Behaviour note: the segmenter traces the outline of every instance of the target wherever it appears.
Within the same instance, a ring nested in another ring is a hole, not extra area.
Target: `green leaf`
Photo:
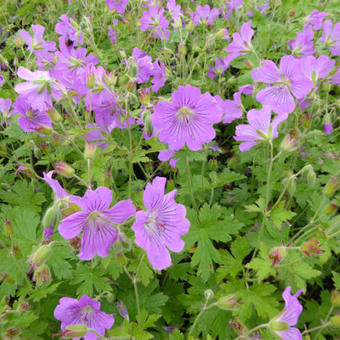
[[[283,228],[282,227],[282,223],[288,221],[297,214],[293,212],[285,209],[284,207],[285,203],[284,201],[281,201],[275,208],[270,211],[270,216],[275,226],[279,229]]]

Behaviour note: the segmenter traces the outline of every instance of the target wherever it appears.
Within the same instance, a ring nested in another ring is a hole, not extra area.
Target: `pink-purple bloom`
[[[314,35],[313,31],[309,26],[305,26],[302,31],[302,32],[298,33],[296,39],[289,42],[289,46],[292,51],[293,54],[298,56],[301,55],[307,56],[308,55],[312,55],[314,54],[313,41]]]
[[[146,250],[147,256],[154,269],[161,270],[171,265],[171,259],[169,251],[178,252],[182,251],[184,247],[184,241],[179,237],[189,232],[190,222],[185,218],[186,210],[184,205],[176,203],[174,198],[177,192],[176,189],[164,195],[166,182],[166,178],[160,177],[156,177],[152,184],[148,183],[144,192],[143,201],[147,211],[138,211],[136,214],[136,221],[132,227],[136,237],[135,241],[137,245]]]
[[[300,61],[292,56],[285,56],[280,59],[280,71],[272,60],[265,60],[262,67],[252,70],[252,77],[255,82],[262,82],[268,84],[268,86],[257,93],[256,98],[261,104],[270,106],[275,113],[279,114],[290,113],[294,111],[295,107],[295,101],[293,95],[299,100],[301,100],[309,93],[313,86],[313,82],[304,75],[302,74]]]
[[[139,21],[141,25],[140,28],[143,31],[147,31],[145,30],[151,29],[154,37],[159,37],[159,38],[168,40],[169,38],[170,31],[167,29],[169,25],[168,21],[164,15],[164,8],[159,9],[159,6],[150,6],[148,10],[143,13],[142,17]]]
[[[208,26],[212,26],[213,25],[216,18],[219,14],[218,10],[215,8],[210,9],[210,6],[207,4],[202,7],[203,6],[198,5],[195,12],[191,14],[192,19],[196,27],[197,25],[203,24]]]
[[[125,12],[125,9],[129,1],[130,0],[105,0],[108,6],[111,11],[115,10],[117,13],[122,14]]]
[[[263,141],[270,141],[278,136],[278,126],[282,121],[287,120],[288,114],[282,114],[275,117],[271,123],[271,117],[272,115],[270,107],[266,106],[259,110],[253,109],[249,111],[247,115],[247,119],[249,124],[241,124],[236,126],[236,130],[234,139],[242,142],[239,146],[240,151],[244,152]]]
[[[285,340],[302,340],[301,332],[296,328],[291,326],[297,325],[298,319],[303,309],[303,308],[298,300],[298,296],[303,292],[300,289],[295,295],[291,295],[291,287],[288,286],[283,292],[282,296],[285,302],[285,306],[283,311],[275,318],[271,321],[270,326],[271,328],[280,339]],[[280,328],[287,328],[283,330]]]
[[[306,25],[310,26],[315,30],[320,30],[322,26],[323,19],[327,16],[327,12],[319,12],[318,10],[314,10],[307,18],[306,21]]]
[[[84,294],[79,301],[76,299],[68,297],[64,297],[60,299],[58,304],[54,311],[54,316],[56,319],[61,321],[61,329],[64,331],[67,326],[80,325],[84,325],[88,328],[94,329],[98,333],[103,336],[105,336],[105,329],[111,329],[114,323],[114,319],[113,315],[100,311],[100,302],[92,299]],[[99,338],[94,332],[88,331],[83,340],[96,340]]]
[[[327,47],[329,47],[330,50],[333,56],[337,56],[340,55],[340,22],[336,23],[333,27],[333,24],[331,20],[326,20],[323,24],[323,33],[320,39],[320,41],[325,43]]]
[[[31,52],[36,51],[42,50],[49,51],[54,51],[56,50],[56,46],[55,42],[45,41],[43,40],[43,36],[45,28],[43,26],[39,25],[32,25],[33,36],[23,29],[20,32],[20,37],[25,41],[28,46],[28,48]]]
[[[331,71],[335,65],[335,60],[333,60],[326,56],[322,55],[317,58],[313,56],[308,56],[302,59],[301,58],[302,73],[315,84],[317,83],[318,79],[321,79],[326,77]]]
[[[15,114],[11,110],[12,103],[11,99],[6,99],[0,98],[0,111],[1,115],[0,124],[4,124],[2,123],[8,121],[11,116]]]
[[[188,148],[194,151],[202,149],[202,144],[213,140],[215,136],[215,131],[212,124],[220,122],[222,112],[215,99],[208,93],[202,94],[200,89],[187,84],[185,87],[180,86],[178,90],[172,93],[171,102],[165,101],[158,102],[154,109],[154,113],[151,117],[154,127],[159,133],[159,140],[164,143],[168,143],[171,150],[178,150],[182,148],[187,144]]]
[[[84,196],[78,203],[82,211],[73,214],[62,220],[58,228],[61,235],[66,239],[72,239],[83,231],[81,242],[81,251],[78,257],[82,260],[90,260],[97,254],[101,257],[105,257],[109,255],[110,248],[114,243],[118,236],[118,232],[114,225],[124,222],[127,218],[136,212],[131,200],[121,201],[109,209],[112,199],[112,191],[105,187],[100,187],[95,190],[87,190]]]
[[[76,30],[72,25],[69,18],[66,14],[64,14],[59,17],[58,21],[55,26],[55,31],[62,37],[62,41],[67,42],[68,45],[77,46],[77,45],[82,43],[83,41],[83,37],[81,33]]]

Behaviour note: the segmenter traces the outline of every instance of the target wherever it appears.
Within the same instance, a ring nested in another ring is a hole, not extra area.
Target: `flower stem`
[[[233,340],[236,340],[244,338],[250,334],[258,330],[263,328],[268,327],[268,324],[262,324],[260,325],[255,327],[249,330],[246,334],[238,336],[238,337]]]
[[[316,330],[322,330],[324,328],[328,327],[330,324],[330,322],[328,322],[324,324],[307,330],[306,329],[303,333],[302,331],[302,335],[304,335],[312,332]]]
[[[190,170],[189,159],[186,155],[185,164],[186,162],[186,166],[187,180],[190,194],[193,206],[197,213],[198,214],[199,212],[198,207],[195,200],[193,192],[192,183],[191,172]]]
[[[198,321],[203,313],[208,310],[217,305],[217,303],[213,303],[208,306],[207,305],[209,298],[206,298],[205,302],[202,307],[199,313],[196,317],[192,326],[189,332],[188,336],[189,338],[195,328],[195,325],[196,327]]]

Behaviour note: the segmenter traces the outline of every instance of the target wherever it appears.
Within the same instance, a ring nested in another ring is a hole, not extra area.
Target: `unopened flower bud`
[[[338,205],[334,203],[330,203],[329,205],[325,207],[324,212],[325,215],[327,216],[331,216],[335,214],[335,213],[339,208],[339,206]]]
[[[4,231],[5,233],[9,238],[12,234],[13,236],[13,228],[12,224],[9,220],[5,219],[4,224]]]
[[[31,165],[27,163],[22,163],[24,164],[19,164],[17,170],[17,174],[18,172],[23,173],[29,177],[34,178],[36,177],[36,174]]]
[[[303,126],[308,129],[309,128],[311,128],[313,119],[313,116],[310,114],[306,113],[302,116],[303,118]]]
[[[52,277],[51,272],[47,264],[42,264],[35,269],[33,276],[33,281],[35,281],[37,286],[39,286],[47,283],[51,281]]]
[[[306,256],[311,257],[312,254],[319,254],[324,253],[324,250],[320,249],[320,241],[315,239],[312,239],[308,241],[303,243],[301,246],[301,250]]]
[[[117,254],[117,255],[119,263],[121,264],[119,265],[126,266],[127,264],[127,259],[124,254],[120,253]]]
[[[217,169],[217,160],[215,159],[211,159],[208,161],[209,169],[209,170],[214,171]]]
[[[326,185],[324,189],[324,194],[325,196],[330,198],[331,197],[334,195],[339,186],[339,183],[336,177],[331,177],[331,178]]]
[[[56,208],[52,206],[46,210],[45,214],[42,220],[42,224],[44,228],[49,228],[50,226],[54,226],[54,225],[56,221],[57,214],[57,210]]]
[[[116,303],[116,307],[120,315],[125,319],[129,321],[129,316],[127,308],[123,301],[119,301]]]
[[[18,337],[16,336],[20,334],[20,330],[18,329],[12,328],[10,328],[5,331],[7,332],[4,332],[4,335],[6,339],[13,339]]]
[[[62,334],[63,338],[69,339],[74,338],[78,338],[85,337],[87,333],[87,328],[86,326],[82,324],[80,324],[76,325],[66,326],[65,329]]]
[[[215,36],[217,37],[215,38],[224,39],[228,39],[228,32],[227,30],[223,28],[216,32]]]
[[[217,304],[217,305],[220,309],[225,310],[233,311],[237,309],[237,307],[240,303],[236,301],[236,296],[235,294],[232,294],[225,296],[218,299]]]
[[[147,108],[150,104],[150,88],[145,88],[143,89],[139,89],[138,91],[138,95],[140,99],[143,106]]]
[[[55,164],[55,169],[58,174],[64,177],[69,178],[73,177],[75,173],[75,170],[68,164],[64,162],[59,162]]]
[[[50,256],[51,252],[51,250],[50,246],[46,245],[42,245],[32,254],[29,260],[31,264],[35,267],[40,265],[47,261],[47,260]]]
[[[273,266],[274,266],[282,262],[287,256],[287,252],[286,247],[282,246],[278,247],[276,247],[271,250],[269,256],[268,256],[271,261],[273,262]]]
[[[291,197],[292,196],[293,196],[296,190],[296,178],[297,177],[293,176],[287,180],[289,181],[288,183],[287,190]]]
[[[206,300],[210,300],[213,299],[214,295],[214,292],[210,289],[208,289],[204,291],[204,295]]]
[[[36,127],[35,128],[36,132],[38,132],[40,134],[47,135],[51,134],[53,130],[49,127],[44,125],[40,125]]]
[[[94,158],[95,153],[96,149],[96,145],[95,144],[87,143],[85,144],[84,157],[87,160],[93,160]]]
[[[54,123],[60,123],[62,121],[62,117],[54,107],[51,107],[46,111],[48,115]]]
[[[286,134],[281,143],[280,146],[281,151],[286,152],[291,152],[295,150],[299,147],[299,144],[297,138],[291,138],[290,134]]]
[[[330,115],[327,112],[324,116],[323,121],[323,125],[322,125],[324,133],[328,135],[332,133],[333,129]]]
[[[334,316],[330,319],[330,321],[331,325],[336,328],[340,328],[340,315],[336,315]]]
[[[25,301],[24,301],[20,302],[20,303],[18,307],[18,310],[21,312],[25,312],[29,310],[30,306],[31,305],[27,302]]]
[[[316,179],[316,175],[313,168],[311,167],[308,168],[307,177],[307,181],[308,185],[313,186],[314,186]]]
[[[336,307],[340,307],[340,292],[336,289],[332,291],[331,300],[333,306]]]
[[[24,44],[24,43],[23,39],[19,36],[14,36],[14,43],[17,48],[21,48]]]
[[[73,238],[69,241],[69,243],[74,250],[76,251],[80,250],[81,246],[81,241],[80,237],[77,236]]]
[[[178,52],[182,55],[186,55],[186,46],[184,42],[180,42],[178,45]]]

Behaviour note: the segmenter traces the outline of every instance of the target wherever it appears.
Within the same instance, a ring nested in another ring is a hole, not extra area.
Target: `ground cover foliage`
[[[340,41],[339,2],[335,0],[207,1],[149,1],[75,0],[69,1],[5,0],[0,3],[0,142],[0,339],[21,339],[83,338],[88,339],[285,339],[338,339],[340,331],[340,221],[338,210],[340,205],[339,70]]]

